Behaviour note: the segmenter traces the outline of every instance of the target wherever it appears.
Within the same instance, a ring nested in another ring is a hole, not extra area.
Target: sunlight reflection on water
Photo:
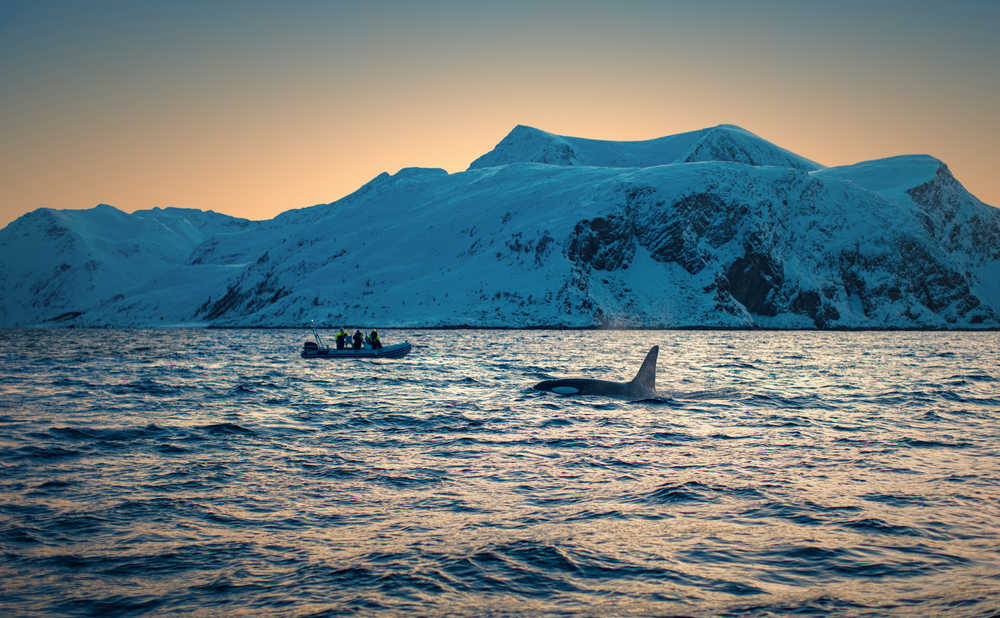
[[[392,611],[626,613],[978,613],[992,611],[1000,594],[1000,561],[995,550],[1000,524],[998,437],[1000,433],[1000,334],[642,331],[388,331],[386,341],[411,340],[415,350],[401,361],[306,361],[298,357],[303,331],[5,331],[0,334],[0,461],[3,465],[0,538],[5,558],[1,607],[12,613],[197,612],[245,609],[283,613]],[[573,376],[631,380],[650,345],[661,345],[657,385],[661,400],[636,403],[598,397],[562,397],[529,388],[542,379]]]

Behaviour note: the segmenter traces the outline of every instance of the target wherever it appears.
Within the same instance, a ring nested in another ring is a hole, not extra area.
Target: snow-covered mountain
[[[0,271],[0,326],[75,323],[89,315],[107,315],[107,310],[122,311],[125,323],[159,323],[158,307],[209,293],[231,273],[232,265],[204,267],[188,263],[193,249],[208,239],[226,235],[251,226],[252,222],[212,212],[174,208],[145,210],[127,214],[109,205],[102,204],[88,210],[56,210],[42,208],[22,216],[0,231],[0,253],[3,265]],[[116,323],[112,315],[103,319],[108,323]]]
[[[756,166],[778,166],[806,170],[816,170],[822,166],[779,147],[737,126],[725,125],[649,140],[625,142],[607,141],[560,136],[519,124],[493,150],[474,161],[468,169],[474,169],[521,162],[531,162],[555,165],[611,167],[647,167],[675,163],[687,163],[711,161],[730,161]]]
[[[723,126],[642,142],[611,142],[562,137],[520,125],[465,172],[412,168],[381,175],[338,202],[286,212],[269,221],[253,222],[200,211],[165,209],[126,214],[105,205],[86,211],[37,210],[1,230],[0,323],[5,326],[206,324],[275,326],[303,324],[405,326],[676,326],[820,328],[857,327],[1000,328],[1000,210],[984,204],[964,190],[942,162],[927,156],[906,156],[826,169],[737,127]]]

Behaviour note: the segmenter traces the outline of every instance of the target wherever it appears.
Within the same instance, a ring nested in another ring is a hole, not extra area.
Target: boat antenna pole
[[[320,348],[324,347],[322,343],[315,325],[315,321],[311,320],[312,329],[318,345]]]

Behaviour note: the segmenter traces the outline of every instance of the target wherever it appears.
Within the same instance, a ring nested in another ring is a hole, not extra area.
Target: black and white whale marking
[[[655,391],[655,377],[658,352],[658,346],[653,346],[647,354],[641,367],[633,380],[629,382],[617,382],[579,378],[548,380],[540,382],[532,387],[538,390],[549,391],[565,395],[601,395],[627,398],[632,399],[645,399],[658,397]]]

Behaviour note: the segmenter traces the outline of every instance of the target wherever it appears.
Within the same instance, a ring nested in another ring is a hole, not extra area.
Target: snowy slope
[[[89,210],[66,210],[38,209],[17,219],[0,232],[0,253],[3,257],[3,267],[0,271],[0,325],[31,324],[53,319],[70,321],[75,314],[86,311],[93,312],[96,304],[140,305],[143,295],[176,294],[175,285],[180,285],[187,294],[200,294],[228,276],[227,271],[186,265],[185,261],[193,248],[208,238],[249,227],[251,222],[212,212],[174,208],[145,210],[127,214],[111,206],[103,204]],[[160,316],[143,313],[143,324],[159,320]],[[191,312],[184,310],[169,316],[174,321],[182,319]],[[144,303],[145,309],[154,313],[161,303]]]
[[[319,324],[401,326],[687,326],[821,328],[854,327],[993,328],[1000,326],[1000,210],[984,205],[964,190],[939,160],[924,156],[900,157],[823,170],[796,159],[777,164],[783,152],[751,135],[740,151],[769,162],[757,166],[713,156],[742,131],[726,127],[721,135],[716,129],[647,141],[618,143],[564,138],[522,127],[510,134],[528,138],[524,144],[503,143],[464,172],[451,174],[439,169],[410,168],[379,176],[338,202],[289,211],[269,221],[249,222],[197,211],[157,210],[126,214],[104,205],[88,211],[34,211],[0,231],[2,325],[149,325],[187,323],[258,326]],[[477,165],[494,153],[524,160],[559,142],[572,149],[572,164],[523,160]]]
[[[817,171],[813,175],[818,178],[834,178],[855,184],[901,206],[917,220],[929,243],[941,249],[942,261],[955,271],[966,274],[976,295],[994,308],[1000,307],[1000,219],[997,208],[984,204],[963,188],[942,161],[927,155],[906,155]]]
[[[532,162],[559,165],[614,167],[645,167],[684,162],[723,161],[744,163],[757,166],[779,166],[807,170],[817,170],[821,166],[775,145],[737,126],[725,125],[649,140],[627,142],[595,140],[555,135],[535,128],[519,125],[512,130],[492,151],[475,160],[468,169],[474,169],[520,162]]]
[[[948,267],[949,253],[927,236],[912,206],[891,202],[850,182],[819,180],[799,170],[715,162],[632,169],[517,164],[450,175],[379,177],[362,198],[316,210],[310,232],[293,243],[282,243],[249,268],[205,312],[211,320],[226,324],[307,322],[414,325],[615,325],[824,327],[967,326],[996,323],[996,303],[978,298],[970,289],[980,282]],[[337,221],[351,222],[338,232]],[[378,241],[392,238],[390,248]]]

